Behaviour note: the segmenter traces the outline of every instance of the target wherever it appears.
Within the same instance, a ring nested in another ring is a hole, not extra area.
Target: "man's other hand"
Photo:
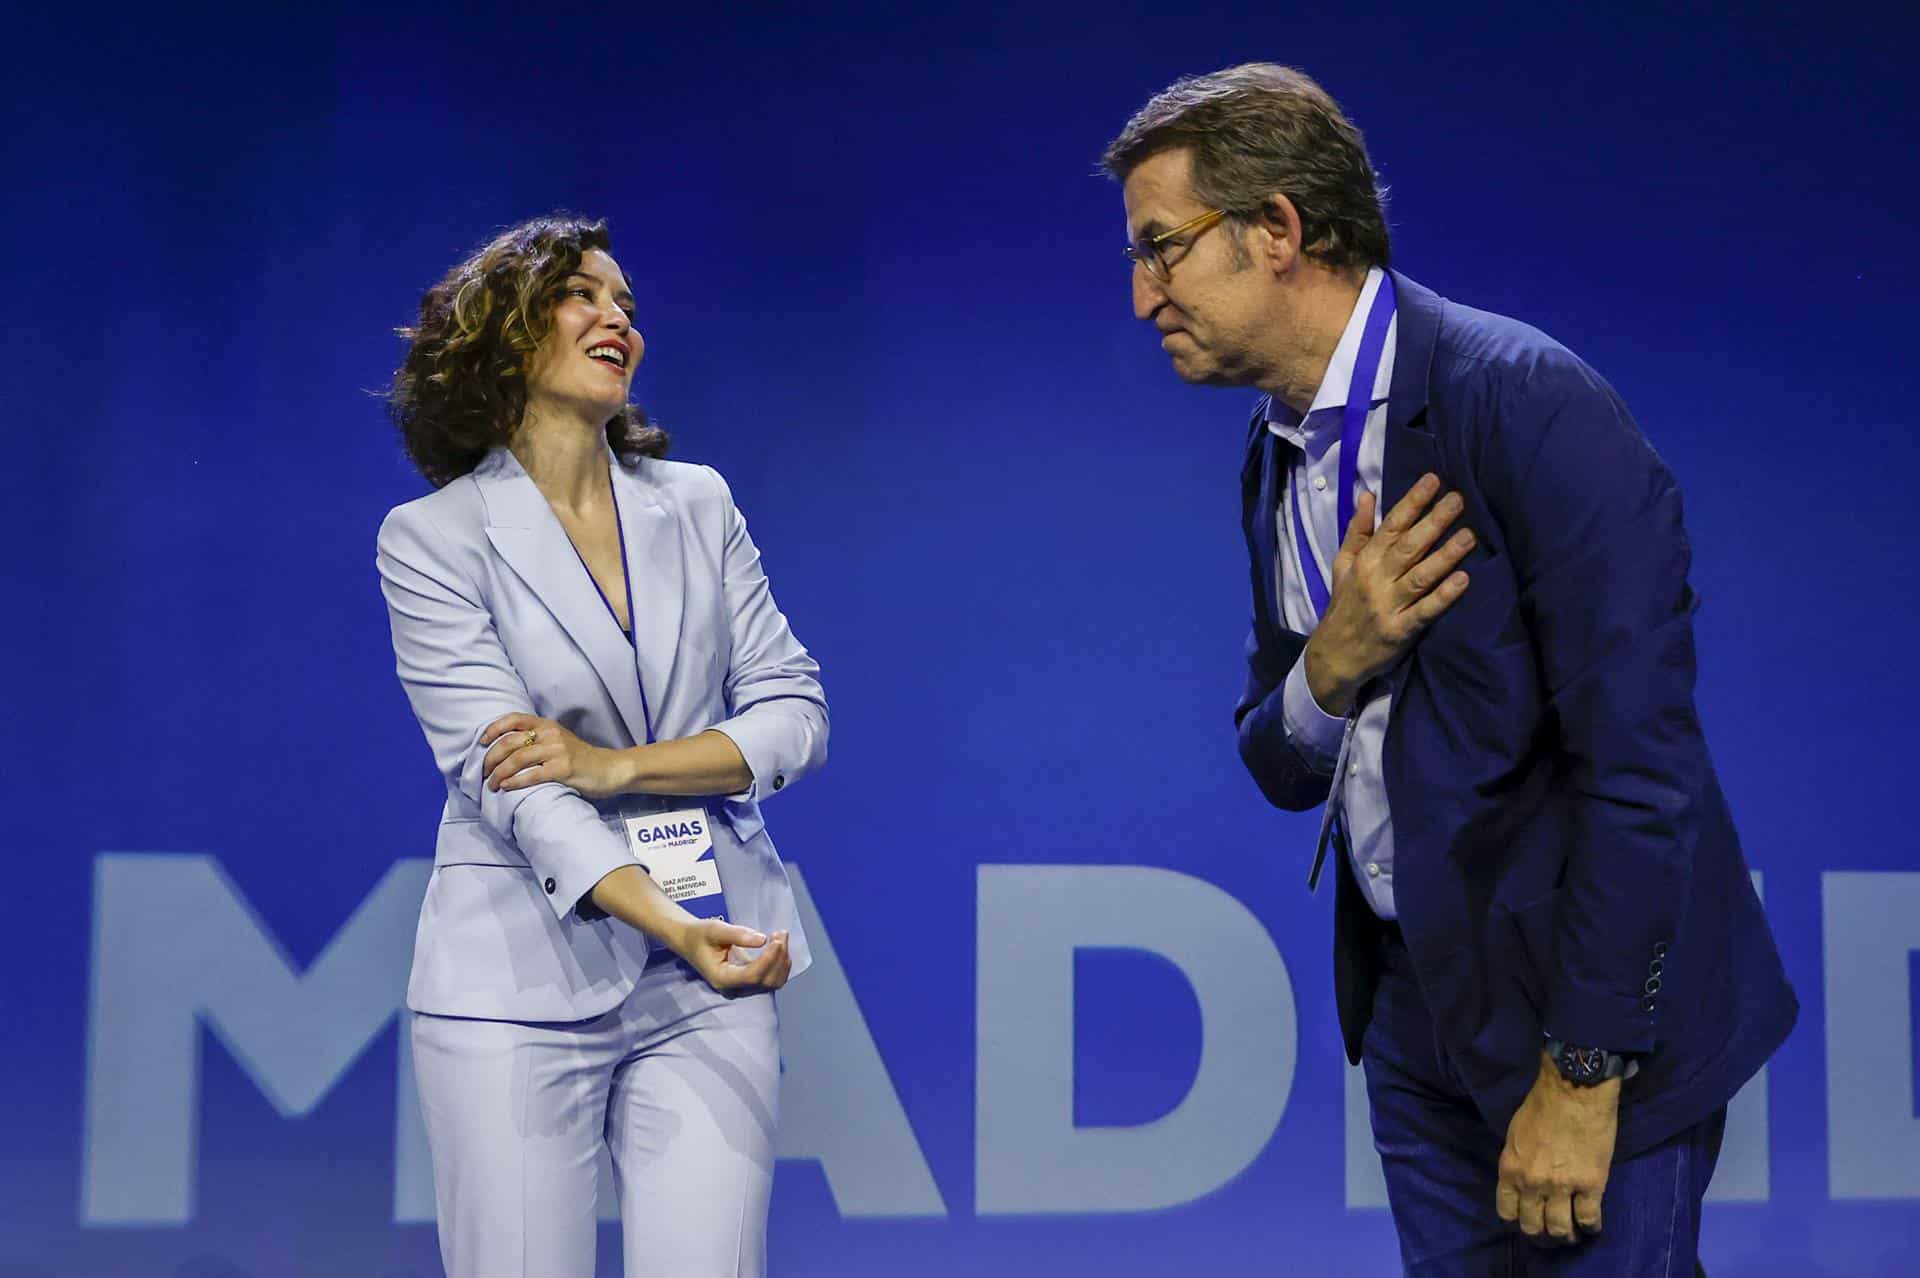
[[[1510,1124],[1500,1162],[1495,1208],[1503,1220],[1517,1223],[1526,1235],[1568,1243],[1601,1230],[1603,1193],[1609,1177],[1616,1136],[1620,1080],[1612,1079],[1591,1087],[1578,1087],[1564,1079],[1544,1051],[1539,1075]]]

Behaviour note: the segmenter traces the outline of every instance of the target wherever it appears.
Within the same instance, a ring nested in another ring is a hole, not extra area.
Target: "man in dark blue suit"
[[[1136,315],[1155,324],[1174,369],[1189,382],[1265,390],[1251,423],[1241,492],[1254,598],[1246,688],[1236,712],[1241,757],[1268,799],[1286,810],[1328,807],[1312,876],[1330,849],[1336,881],[1335,986],[1347,1054],[1365,1066],[1375,1137],[1409,1274],[1687,1274],[1695,1267],[1700,1209],[1732,1096],[1782,1042],[1798,1014],[1708,754],[1694,705],[1693,595],[1679,488],[1608,384],[1566,349],[1525,324],[1453,304],[1392,270],[1378,185],[1359,134],[1316,83],[1290,69],[1255,63],[1175,83],[1140,110],[1106,152],[1105,167],[1125,185]]]

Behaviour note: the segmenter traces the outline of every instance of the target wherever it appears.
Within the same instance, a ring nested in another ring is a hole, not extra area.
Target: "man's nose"
[[[1156,310],[1168,300],[1161,283],[1143,265],[1135,264],[1132,273],[1132,293],[1134,312],[1137,319],[1149,320]]]

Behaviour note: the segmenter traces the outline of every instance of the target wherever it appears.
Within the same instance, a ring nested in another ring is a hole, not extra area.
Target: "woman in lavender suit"
[[[410,457],[436,491],[393,509],[380,530],[377,558],[401,680],[447,787],[408,991],[416,1074],[433,1158],[442,1254],[451,1278],[583,1278],[594,1271],[600,1151],[611,1150],[628,1272],[698,1278],[762,1274],[778,1100],[777,988],[809,962],[788,879],[764,827],[758,804],[825,760],[829,718],[816,667],[774,603],[754,544],[723,480],[711,468],[663,460],[667,440],[627,400],[642,346],[627,280],[610,254],[605,224],[555,216],[518,225],[487,244],[427,293],[389,399]],[[668,876],[646,862],[671,843],[687,861]]]

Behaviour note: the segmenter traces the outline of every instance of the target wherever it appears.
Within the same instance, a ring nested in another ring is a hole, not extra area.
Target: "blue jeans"
[[[1403,942],[1392,929],[1382,944],[1382,972],[1362,1050],[1374,1130],[1406,1274],[1413,1278],[1513,1278],[1537,1275],[1570,1278],[1690,1278],[1696,1273],[1700,1206],[1719,1154],[1726,1110],[1642,1153],[1613,1165],[1602,1202],[1603,1231],[1572,1245],[1532,1240],[1495,1214],[1497,1168],[1506,1133],[1490,1129],[1440,1049]]]

